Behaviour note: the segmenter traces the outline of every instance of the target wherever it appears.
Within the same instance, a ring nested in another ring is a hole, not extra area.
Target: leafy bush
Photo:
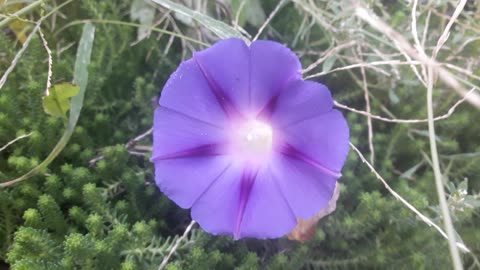
[[[29,179],[0,190],[0,260],[14,269],[157,269],[190,223],[189,211],[180,209],[156,189],[149,157],[151,138],[138,136],[151,129],[152,114],[160,89],[179,62],[217,39],[212,26],[162,7],[152,2],[117,0],[87,1],[46,1],[22,15],[27,21],[14,20],[5,25],[0,34],[0,69],[5,71],[11,66],[15,67],[0,90],[0,148],[0,179],[0,183],[19,177],[41,163],[57,143],[64,130],[63,119],[46,114],[41,100],[48,80],[54,85],[73,82],[77,48],[84,25],[88,19],[96,28],[86,93],[80,118],[67,145],[53,162]],[[425,119],[427,114],[425,80],[428,76],[424,68],[384,32],[380,32],[354,12],[357,7],[344,1],[297,0],[293,1],[225,0],[221,1],[179,1],[188,8],[232,26],[224,29],[240,35],[246,32],[254,37],[269,14],[275,13],[259,37],[285,43],[299,55],[305,69],[304,77],[311,77],[328,85],[350,125],[352,144],[358,147],[392,188],[422,213],[443,228],[443,216],[435,187],[427,122],[399,123],[398,119]],[[341,177],[341,195],[335,212],[320,221],[313,239],[302,244],[285,239],[265,240],[245,239],[234,241],[228,237],[210,236],[197,227],[183,237],[165,269],[451,269],[451,262],[447,241],[433,228],[428,226],[391,194],[352,149]],[[461,254],[464,265],[473,269],[480,266],[477,256],[480,252],[479,180],[480,170],[479,126],[474,122],[480,115],[479,109],[463,101],[446,119],[435,121],[438,149],[448,205],[456,231],[471,252]],[[480,41],[478,37],[480,6],[475,2],[468,1],[436,59],[464,89],[478,88]],[[456,1],[421,1],[416,8],[418,38],[427,55],[431,55],[457,5]],[[413,5],[402,1],[364,1],[359,3],[400,33],[409,44],[414,44],[411,14]],[[436,115],[446,114],[460,97],[441,77],[435,80],[433,107]],[[53,59],[52,78],[48,78],[48,54],[39,35],[34,35],[30,42],[24,41],[14,23],[29,34],[33,29],[31,21],[39,21]],[[28,47],[17,63],[10,63],[25,43]],[[368,118],[368,113],[395,120],[391,122]],[[0,11],[5,12],[13,6],[0,0]],[[9,19],[21,6],[8,11]],[[361,114],[348,108],[369,112]]]

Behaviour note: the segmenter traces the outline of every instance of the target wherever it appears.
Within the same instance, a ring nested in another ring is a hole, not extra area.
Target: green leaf
[[[175,3],[169,0],[152,0],[153,2],[177,13],[182,16],[193,19],[214,33],[222,39],[230,38],[235,37],[240,38],[248,42],[250,41],[246,38],[238,31],[232,27],[222,22],[208,16],[197,11],[192,10],[180,4]]]
[[[231,0],[232,12],[233,16],[237,16],[237,13],[240,11],[240,14],[238,16],[238,24],[243,27],[245,24],[247,22],[254,26],[258,27],[262,25],[266,19],[266,16],[264,11],[259,0]],[[240,10],[239,9],[242,7],[242,9]]]
[[[80,86],[78,95],[72,98],[71,103],[71,107],[69,121],[69,126],[68,130],[71,129],[71,133],[73,133],[73,130],[78,120],[83,103],[84,98],[88,81],[88,72],[87,68],[89,64],[93,45],[95,31],[95,27],[90,23],[86,23],[84,27],[80,43],[77,50],[76,61],[74,67],[74,75],[73,79],[73,83]]]
[[[143,25],[149,26],[153,25],[155,14],[155,8],[151,5],[147,4],[144,0],[133,0],[130,9],[130,16],[131,20],[137,20]],[[139,27],[137,30],[137,41],[141,40],[149,35],[151,31],[149,28],[143,27]]]
[[[409,179],[413,177],[413,176],[417,171],[424,163],[424,161],[421,161],[421,162],[408,169],[407,171],[403,172],[400,176],[401,178],[405,178]]]
[[[468,195],[466,196],[465,197],[464,204],[472,208],[476,208],[480,207],[480,200],[476,199],[474,196]]]
[[[246,5],[246,9],[245,11],[247,15],[247,21],[254,26],[259,27],[267,20],[266,15],[262,7],[261,2],[260,0],[249,0]]]
[[[457,190],[459,190],[468,191],[468,179],[464,179],[459,185],[458,183]]]
[[[244,4],[242,10],[239,9],[242,7],[242,1],[250,1],[248,0],[230,0],[230,3],[232,11],[232,16],[235,20],[238,15],[238,25],[242,26],[242,27],[246,24],[247,18],[247,16],[245,10],[247,3]]]
[[[335,55],[333,55],[329,57],[323,62],[322,68],[322,72],[329,72],[335,63],[336,59],[337,59]]]
[[[53,116],[58,117],[66,118],[66,114],[70,107],[70,98],[76,96],[79,91],[79,86],[73,85],[69,83],[64,83],[58,84],[50,88],[47,95],[43,97],[43,107],[45,112]]]
[[[393,104],[398,104],[400,101],[400,99],[397,94],[396,94],[394,89],[389,89],[388,94],[390,101]]]
[[[86,23],[83,28],[82,36],[78,46],[76,59],[74,67],[74,74],[73,83],[79,87],[78,94],[71,99],[69,117],[66,129],[62,136],[48,156],[37,166],[25,174],[17,178],[0,184],[0,188],[4,188],[34,176],[43,170],[54,160],[67,144],[71,136],[72,135],[80,114],[88,81],[88,72],[87,68],[90,62],[91,54],[95,31],[95,27],[90,23]]]

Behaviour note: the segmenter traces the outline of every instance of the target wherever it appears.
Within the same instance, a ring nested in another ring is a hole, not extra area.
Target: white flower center
[[[266,154],[271,151],[272,146],[273,134],[271,126],[262,122],[254,120],[255,121],[250,121],[241,127],[238,133],[239,137],[239,142],[245,153],[252,155]]]

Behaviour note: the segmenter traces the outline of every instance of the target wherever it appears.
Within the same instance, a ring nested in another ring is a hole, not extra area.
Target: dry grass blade
[[[22,47],[17,53],[9,66],[3,75],[0,80],[0,91],[6,82],[9,75],[14,69],[18,62],[25,52],[29,45],[31,40],[35,35],[36,33],[40,28],[40,23],[37,23],[36,25],[30,33],[25,41],[22,46]]]
[[[350,65],[329,70],[330,71],[316,73],[306,76],[305,79],[309,79],[319,77],[335,72],[339,71],[343,71],[352,69],[365,67],[366,68],[371,68],[375,66],[390,65],[394,66],[397,65],[419,65],[422,63],[418,61],[412,61],[390,60],[386,60],[384,61],[376,61],[365,63],[359,63]]]
[[[217,20],[198,11],[187,8],[187,7],[169,0],[150,0],[153,2],[177,13],[183,15],[196,21],[200,24],[214,33],[219,37],[223,39],[228,38],[235,37],[240,38],[248,42],[250,41],[245,37],[238,31],[234,28],[228,25],[221,21]]]
[[[365,69],[364,67],[360,67],[361,74],[362,78],[362,86],[364,93],[364,97],[366,109],[366,112],[370,115],[371,115],[371,110],[369,92],[368,86]],[[370,161],[372,165],[374,165],[375,157],[375,152],[373,142],[373,131],[372,120],[371,116],[368,116],[367,117],[367,118],[368,141],[370,154]],[[359,54],[361,54],[361,50],[358,46]]]
[[[428,122],[428,119],[400,119],[388,118],[375,115],[368,112],[355,109],[340,103],[334,100],[334,105],[339,108],[349,110],[349,111],[379,120],[386,122],[395,123],[405,123],[409,124],[420,123],[424,123]],[[437,121],[446,119],[452,115],[457,107],[463,103],[472,92],[476,90],[476,88],[472,88],[467,92],[466,96],[459,100],[449,109],[447,113],[436,117],[432,120]]]
[[[162,261],[158,269],[159,270],[160,270],[164,269],[168,262],[170,258],[177,249],[181,242],[186,238],[188,234],[196,223],[193,219],[186,229],[181,237],[177,239],[175,243],[170,250],[168,254]]]
[[[252,40],[253,41],[257,40],[263,31],[273,18],[280,9],[282,7],[283,7],[286,0],[281,0],[270,14],[266,21],[262,24],[257,33]]]
[[[462,97],[466,96],[467,92],[451,73],[440,65],[440,64],[423,54],[418,53],[403,36],[373,14],[368,10],[358,5],[355,10],[357,16],[369,24],[378,31],[384,34],[396,44],[399,48],[401,50],[414,59],[419,61],[426,66],[431,66],[440,79],[442,80],[454,90]],[[476,93],[472,93],[466,100],[475,107],[480,109],[480,95]]]
[[[31,131],[30,133],[21,135],[9,142],[2,147],[0,148],[0,152],[1,152],[7,148],[7,147],[24,138],[29,137],[32,133]]]
[[[356,41],[350,41],[350,42],[343,44],[337,45],[339,46],[334,47],[327,51],[323,53],[321,57],[313,63],[311,64],[306,68],[302,70],[302,74],[307,73],[314,69],[315,68],[323,62],[329,57],[342,50],[346,48],[348,48],[355,45],[356,43]]]
[[[438,154],[436,139],[435,127],[433,119],[434,112],[433,111],[433,92],[434,78],[436,75],[435,71],[432,65],[428,65],[427,88],[427,100],[428,124],[429,137],[432,161],[432,165],[434,173],[436,187],[439,199],[440,207],[442,212],[444,224],[448,236],[450,253],[453,263],[454,269],[459,270],[463,270],[463,263],[459,253],[458,248],[455,243],[455,238],[456,236],[454,226],[450,214],[450,210],[446,198]],[[438,41],[431,58],[433,62],[441,48],[448,38],[452,26],[462,11],[466,3],[466,0],[460,0],[456,8],[454,13],[448,23]]]
[[[456,20],[463,10],[466,4],[467,0],[460,0],[453,14],[439,39],[438,40],[435,48],[432,55],[432,58],[435,59],[438,54],[438,53],[447,40],[449,36],[451,27],[452,27]]]
[[[418,0],[414,0],[413,3],[411,14],[412,20],[411,27],[412,35],[414,39],[415,43],[415,46],[420,54],[425,54],[424,50],[422,49],[423,47],[418,37],[417,28],[417,19],[416,14],[418,2]],[[425,85],[426,71],[423,65],[422,66],[422,71],[423,77],[421,77],[415,67],[411,66],[419,80]],[[425,28],[423,38],[424,36],[425,39],[428,28]]]
[[[438,152],[436,145],[436,137],[433,118],[433,82],[434,72],[432,66],[428,66],[427,77],[427,100],[428,122],[428,128],[433,170],[434,172],[436,186],[443,217],[444,225],[447,232],[450,249],[454,267],[455,270],[462,270],[463,268],[459,252],[456,243],[456,237],[455,232],[451,218],[449,207],[447,203],[446,198],[439,161]]]
[[[73,21],[65,25],[57,31],[55,35],[57,35],[69,27],[76,25],[89,23],[98,24],[106,24],[119,25],[133,27],[142,27],[151,31],[161,33],[180,38],[181,40],[185,40],[191,42],[204,46],[209,46],[209,44],[203,42],[175,32],[166,30],[152,26],[129,22],[122,21],[108,20],[99,20],[96,19],[92,20],[79,20]]]

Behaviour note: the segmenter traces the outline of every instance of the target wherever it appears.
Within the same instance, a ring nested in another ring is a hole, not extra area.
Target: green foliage
[[[261,1],[257,0],[247,0],[243,1],[239,0],[230,0],[231,9],[232,13],[236,20],[238,15],[238,24],[243,27],[248,23],[254,26],[259,27],[263,24],[266,19],[266,16],[261,4]]]
[[[43,105],[45,112],[53,116],[60,117],[65,117],[66,113],[70,107],[70,98],[78,94],[79,87],[66,83],[56,85],[49,89],[49,94],[43,98]]]
[[[13,216],[12,201],[11,197],[5,192],[0,191],[0,260],[5,258],[5,254],[7,249],[11,244],[11,237],[14,230],[14,224],[16,223],[15,216]]]
[[[214,27],[213,34],[238,35],[239,28],[224,27],[231,23],[242,1],[228,1],[231,5],[222,6],[211,1],[204,7],[195,6],[195,1],[185,1],[189,9],[173,5],[174,14],[139,1],[116,0],[71,2],[53,20],[45,20],[42,27],[53,56],[52,84],[56,87],[69,85],[74,77],[77,45],[82,33],[83,19],[92,19],[96,29],[83,108],[70,140],[59,156],[32,178],[10,188],[0,190],[0,265],[3,260],[13,269],[156,269],[189,224],[189,211],[180,209],[159,192],[155,185],[148,152],[150,137],[131,144],[131,140],[151,127],[152,115],[161,87],[178,64],[202,43],[211,43],[215,39],[205,27]],[[196,226],[177,247],[165,269],[451,269],[447,242],[433,229],[427,226],[390,194],[352,151],[342,172],[340,198],[335,212],[320,221],[313,239],[302,244],[285,239],[265,240],[245,239],[234,241],[228,237],[208,235]],[[298,1],[285,3],[260,37],[284,42],[299,55],[305,68],[324,56],[324,52],[353,41],[353,45],[334,52],[306,75],[332,71],[318,80],[328,85],[336,101],[361,110],[365,108],[362,73],[358,68],[333,72],[338,67],[394,59],[405,60],[389,40],[360,21],[342,1]],[[29,171],[45,159],[57,143],[64,129],[63,121],[44,112],[42,100],[47,74],[46,52],[39,37],[35,37],[0,91],[0,146],[23,134],[31,134],[0,151],[0,183],[12,179]],[[450,207],[457,231],[472,252],[463,256],[465,266],[477,267],[480,251],[479,212],[480,168],[479,125],[474,124],[480,112],[464,103],[447,119],[436,122],[439,152]],[[427,125],[390,123],[373,120],[373,143],[376,155],[374,167],[400,195],[438,224],[442,225],[430,163]],[[422,119],[426,117],[424,87],[408,64],[365,67],[372,114],[407,119]],[[478,76],[480,44],[476,41],[467,42],[478,29],[479,8],[470,4],[460,18],[461,27],[455,28],[439,56],[438,60],[469,69]],[[411,7],[395,1],[367,1],[377,15],[413,42],[409,34]],[[423,33],[427,16],[431,17],[425,43],[434,47],[446,21],[443,14],[452,7],[446,1],[418,5],[418,32]],[[367,119],[362,115],[343,110],[349,124],[352,142],[369,158]],[[136,20],[147,24],[151,19],[141,17],[142,12],[155,13],[161,28],[200,42],[192,43],[184,39],[155,34],[112,22]],[[7,69],[19,48],[15,38],[0,30],[0,70]],[[448,110],[458,98],[439,82],[435,92],[435,113],[439,115]],[[254,18],[248,5],[240,15],[240,25],[253,36],[259,28],[258,15]],[[253,1],[261,6],[267,16],[275,9],[279,0]],[[451,70],[458,78],[478,83],[473,77]],[[65,115],[67,107],[49,109],[56,115]],[[38,20],[43,13],[38,9],[30,18]],[[170,6],[172,1],[155,1]],[[167,24],[159,19],[168,17]],[[64,103],[72,94],[62,98]],[[211,16],[224,22],[213,21]]]
[[[232,27],[220,21],[214,19],[206,15],[192,10],[180,4],[174,2],[170,0],[151,0],[155,3],[175,12],[180,16],[182,16],[189,21],[193,20],[204,26],[205,28],[210,30],[215,33],[218,37],[222,38],[226,38],[235,37],[245,39],[239,32]]]

